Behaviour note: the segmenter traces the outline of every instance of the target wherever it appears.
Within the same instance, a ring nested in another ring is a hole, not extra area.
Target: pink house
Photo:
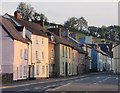
[[[0,63],[1,70],[2,70],[0,74],[2,74],[2,80],[9,81],[25,79],[27,79],[27,70],[28,54],[28,44],[26,39],[22,37],[22,36],[16,29],[11,22],[11,20],[5,18],[0,16],[0,32],[2,32],[2,34],[0,36],[0,41],[2,41],[2,52],[1,50],[2,56],[2,63]]]

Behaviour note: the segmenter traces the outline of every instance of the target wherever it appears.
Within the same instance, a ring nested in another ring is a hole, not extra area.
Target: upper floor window
[[[70,57],[70,47],[69,49],[69,59]]]
[[[36,35],[36,44],[38,44],[38,39]]]
[[[36,60],[38,60],[38,51],[36,51]]]
[[[51,49],[51,58],[54,58],[54,49]]]
[[[21,48],[20,53],[20,58],[23,59],[23,52]]]
[[[44,44],[44,39],[42,37],[42,44]]]
[[[27,49],[24,49],[24,59],[27,60],[28,58],[28,53]]]
[[[44,52],[42,52],[42,59],[44,59]]]
[[[64,58],[64,46],[62,46],[62,55]]]
[[[66,48],[66,59],[67,57],[67,46]]]

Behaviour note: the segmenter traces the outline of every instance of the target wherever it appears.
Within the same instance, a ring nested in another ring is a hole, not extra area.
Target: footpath
[[[92,75],[94,75],[99,74],[97,75],[101,74],[105,74],[109,72],[95,72],[93,73],[89,73],[87,74],[74,76],[68,77],[55,78],[43,79],[29,80],[19,81],[13,82],[6,84],[4,84],[0,85],[0,89],[12,88],[16,87],[25,86],[38,84],[43,83],[47,83],[60,81],[69,80],[80,78],[82,78]]]

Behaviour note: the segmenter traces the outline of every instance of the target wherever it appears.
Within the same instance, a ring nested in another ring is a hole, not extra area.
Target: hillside
[[[77,40],[79,40],[79,38],[84,38],[86,35],[79,32],[77,34]],[[101,43],[101,38],[93,37],[94,42],[97,43]],[[112,42],[114,41],[106,40],[105,38],[105,42]]]

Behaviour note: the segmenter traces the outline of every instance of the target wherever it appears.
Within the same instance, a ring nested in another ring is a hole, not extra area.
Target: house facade
[[[120,43],[116,44],[115,44],[113,48],[113,64],[112,62],[113,66],[113,73],[120,74],[120,62],[119,64],[120,60]]]
[[[0,38],[2,42],[2,61],[1,66],[2,74],[3,78],[2,79],[4,83],[4,80],[12,81],[27,79],[27,72],[28,64],[27,66],[28,60],[28,45],[27,40],[20,35],[13,25],[12,26],[11,20],[1,17],[2,21],[1,19],[0,25],[2,28],[1,27],[2,36],[1,34]]]
[[[48,54],[48,38],[46,34],[44,29],[38,24],[32,22],[26,21],[20,18],[16,15],[12,16],[10,15],[6,15],[10,17],[11,20],[12,18],[13,25],[14,23],[16,27],[19,28],[20,26],[24,26],[26,29],[26,31],[22,33],[26,33],[24,34],[30,39],[32,43],[31,42],[31,46],[30,48],[32,49],[28,49],[31,51],[31,54],[29,54],[29,58],[31,58],[31,62],[30,60],[28,65],[29,65],[28,77],[29,76],[28,78],[48,78],[49,76],[49,69]]]
[[[63,44],[56,44],[55,47],[55,52],[56,50],[55,56],[56,54],[55,61],[55,67],[56,75],[60,77],[71,76],[73,72],[72,71],[73,66],[72,68],[73,64],[72,59],[72,48],[70,46]]]
[[[84,74],[85,72],[85,52],[81,51],[78,51],[78,70],[77,68],[78,72],[77,70],[78,75]]]

